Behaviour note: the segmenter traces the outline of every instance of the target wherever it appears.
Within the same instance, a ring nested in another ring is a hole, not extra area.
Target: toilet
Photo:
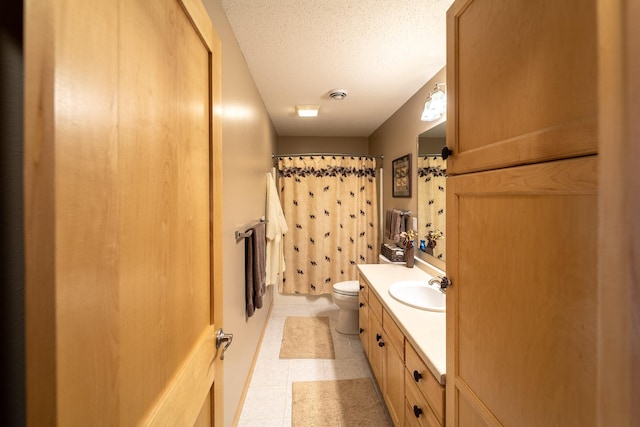
[[[335,283],[333,286],[333,301],[340,309],[337,323],[335,328],[337,332],[350,335],[359,333],[359,321],[358,323],[359,309],[358,299],[359,295],[359,282],[356,280]]]

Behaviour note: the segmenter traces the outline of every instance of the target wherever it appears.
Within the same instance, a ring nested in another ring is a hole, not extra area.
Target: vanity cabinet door
[[[447,13],[447,145],[455,155],[447,160],[447,174],[451,175],[596,153],[598,119],[596,1],[590,0],[536,1],[524,0],[456,0]]]
[[[404,373],[405,369],[403,359],[391,342],[390,336],[385,331],[383,338],[385,345],[383,348],[383,383],[382,392],[389,412],[395,426],[404,426]]]
[[[383,388],[383,372],[384,340],[384,336],[381,323],[374,312],[370,311],[369,314],[369,354],[368,354],[370,365],[377,381],[377,382],[381,389]]]
[[[404,426],[404,357],[402,344],[402,350],[397,349],[398,344],[394,342],[396,338],[391,336],[384,328],[382,320],[389,317],[377,297],[371,292],[369,296],[370,309],[368,314],[369,320],[369,362],[395,426]],[[404,342],[404,336],[401,341]]]
[[[448,223],[447,274],[453,284],[447,290],[447,426],[466,426],[465,420],[482,420],[487,425],[526,426],[593,426],[596,422],[596,385],[597,241],[598,217],[596,155],[578,158],[455,176],[448,179],[447,190]]]

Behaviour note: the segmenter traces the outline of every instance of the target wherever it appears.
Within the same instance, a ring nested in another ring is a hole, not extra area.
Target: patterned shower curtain
[[[282,158],[278,162],[281,199],[285,216],[289,225],[289,231],[284,238],[284,254],[287,267],[279,291],[284,294],[332,294],[332,284],[348,280],[357,280],[357,264],[378,262],[378,234],[375,160],[369,157],[328,156],[301,156]]]
[[[418,239],[424,239],[429,232],[438,230],[444,233],[446,229],[446,194],[445,190],[446,174],[446,161],[440,156],[420,156],[418,159],[418,185],[419,197],[418,217],[420,220],[421,228],[418,232]],[[436,245],[433,249],[433,256],[439,259],[444,260],[446,252],[446,236],[436,241]]]

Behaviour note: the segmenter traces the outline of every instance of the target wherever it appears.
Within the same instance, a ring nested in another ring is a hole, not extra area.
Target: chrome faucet
[[[446,293],[446,289],[447,287],[450,283],[449,279],[445,277],[436,276],[428,281],[429,285],[438,284],[440,288],[441,292]]]

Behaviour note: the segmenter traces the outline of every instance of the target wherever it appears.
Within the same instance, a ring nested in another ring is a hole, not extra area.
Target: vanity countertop
[[[394,299],[388,292],[390,285],[397,281],[410,280],[422,280],[427,281],[433,277],[418,267],[408,268],[404,265],[382,264],[362,264],[357,267],[371,288],[373,290],[404,334],[406,338],[412,345],[436,378],[444,385],[445,381],[446,357],[446,314],[441,312],[434,312],[410,307]]]

